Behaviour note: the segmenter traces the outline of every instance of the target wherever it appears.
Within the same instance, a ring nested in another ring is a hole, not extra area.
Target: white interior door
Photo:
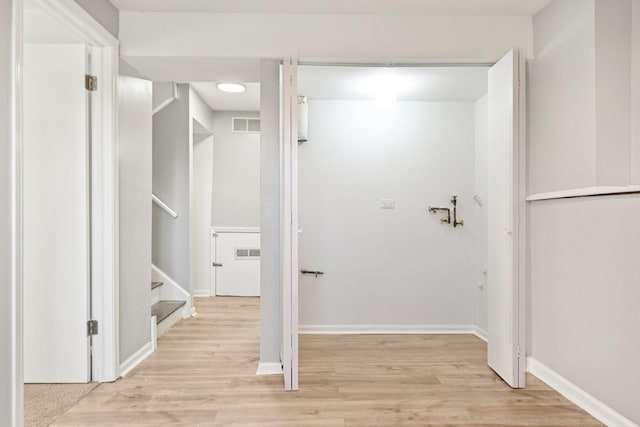
[[[24,55],[24,370],[25,382],[48,383],[81,383],[90,381],[90,341],[86,331],[89,314],[90,255],[88,114],[87,103],[88,99],[84,84],[87,53],[84,45],[26,45]]]
[[[215,295],[224,296],[260,296],[260,232],[225,233],[213,234],[213,249],[212,273],[215,277]]]
[[[283,182],[282,195],[283,223],[281,227],[282,233],[282,257],[283,263],[282,276],[282,340],[281,353],[284,376],[285,390],[298,390],[298,283],[299,279],[298,256],[298,129],[297,114],[298,110],[297,97],[297,60],[293,58],[288,58],[284,60],[282,77],[283,111]]]
[[[520,225],[519,216],[521,183],[520,116],[522,112],[519,80],[520,64],[518,52],[514,50],[509,52],[490,69],[488,85],[489,142],[488,147],[489,174],[488,181],[488,365],[512,387],[517,388],[524,387],[524,323],[523,318],[524,310],[520,308],[523,295],[521,288],[519,257],[520,247]]]

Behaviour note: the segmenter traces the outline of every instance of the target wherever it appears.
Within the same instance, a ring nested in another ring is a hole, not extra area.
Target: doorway
[[[293,125],[290,137],[292,164],[284,170],[291,170],[291,190],[285,194],[291,204],[293,226],[290,235],[292,251],[291,272],[292,317],[299,311],[300,333],[321,334],[477,334],[489,340],[487,362],[512,388],[524,387],[524,338],[521,245],[523,239],[522,158],[520,62],[517,52],[510,52],[495,65],[478,71],[484,89],[473,95],[473,67],[428,67],[431,75],[422,79],[410,75],[412,71],[425,73],[424,67],[333,67],[329,64],[292,67],[292,92],[300,102],[289,110]],[[476,121],[484,109],[486,146],[478,146]],[[484,190],[476,185],[478,166],[484,169]],[[473,157],[477,148],[486,152],[484,163]],[[446,73],[452,79],[449,96],[441,91],[447,87]],[[457,96],[467,96],[466,105],[454,105]],[[292,339],[292,360],[298,355]],[[299,127],[308,116],[308,129]],[[430,105],[421,105],[431,95]]]
[[[115,129],[114,85],[116,40],[75,3],[42,2],[36,0],[24,2],[23,21],[18,22],[17,31],[23,43],[17,49],[21,54],[23,74],[15,105],[24,117],[17,133],[23,137],[17,143],[24,155],[15,166],[17,175],[23,177],[23,184],[15,189],[23,208],[18,217],[18,247],[22,249],[22,276],[17,284],[24,297],[18,304],[23,333],[16,338],[15,355],[20,362],[17,374],[19,383],[38,384],[29,386],[26,405],[27,419],[37,411],[59,410],[61,406],[45,396],[63,392],[70,401],[94,387],[91,381],[113,381],[117,376],[116,292],[115,267],[116,229],[114,165]],[[23,417],[23,394],[22,387],[16,391],[17,421]]]

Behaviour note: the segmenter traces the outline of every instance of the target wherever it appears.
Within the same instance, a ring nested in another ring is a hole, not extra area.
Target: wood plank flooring
[[[306,335],[300,336],[300,392],[283,392],[282,376],[255,377],[258,359],[259,303],[257,298],[218,298],[196,299],[198,316],[181,322],[159,340],[157,351],[126,377],[114,383],[101,385],[56,421],[55,426],[96,426],[119,425],[151,426],[164,425],[205,426],[477,426],[484,425],[593,426],[602,425],[531,375],[527,377],[528,387],[523,390],[510,390],[486,365],[486,344],[474,336],[462,335],[420,336]]]

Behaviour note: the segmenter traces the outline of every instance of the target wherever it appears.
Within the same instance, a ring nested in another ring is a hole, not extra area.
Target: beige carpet
[[[45,427],[49,426],[58,418],[99,385],[98,383],[91,383],[87,384],[25,384],[25,427]]]

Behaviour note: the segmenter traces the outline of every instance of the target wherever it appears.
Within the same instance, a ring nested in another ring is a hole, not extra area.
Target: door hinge
[[[90,336],[98,335],[98,321],[96,320],[89,320],[87,323],[87,335]]]
[[[98,87],[98,80],[97,76],[93,76],[89,74],[85,75],[85,86],[86,90],[91,91],[97,91]]]
[[[517,358],[520,359],[521,357],[521,350],[519,346],[516,347],[517,354]]]

